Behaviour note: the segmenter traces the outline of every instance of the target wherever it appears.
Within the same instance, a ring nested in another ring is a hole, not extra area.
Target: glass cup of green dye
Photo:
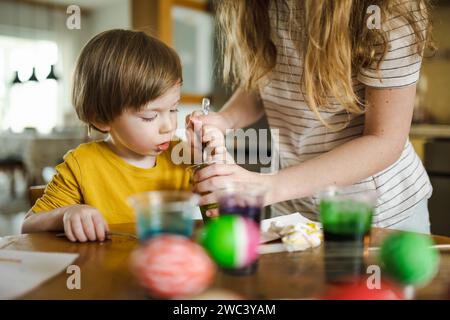
[[[161,234],[174,234],[192,238],[193,230],[193,214],[198,204],[199,196],[191,192],[185,191],[176,191],[168,190],[166,191],[151,191],[138,194],[131,196],[128,200],[135,212],[138,235],[139,239],[143,241]]]
[[[365,267],[364,258],[367,254],[368,250],[373,213],[376,199],[376,191],[372,190],[365,190],[356,192],[348,187],[344,188],[336,188],[330,189],[320,195],[320,218],[323,228],[326,277],[328,282],[351,282],[356,281],[363,274],[365,274]]]

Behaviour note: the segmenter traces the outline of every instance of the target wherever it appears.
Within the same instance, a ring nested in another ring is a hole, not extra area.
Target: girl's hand
[[[94,241],[105,241],[109,228],[101,213],[95,208],[88,205],[72,205],[67,207],[67,211],[64,213],[63,220],[65,234],[70,241],[74,242],[79,241],[79,242]]]
[[[192,113],[186,117],[186,135],[190,146],[194,148],[194,151],[202,149],[204,146],[205,142],[208,142],[208,131],[211,131],[213,127],[222,137],[223,141],[222,142],[224,146],[224,141],[223,137],[227,128],[232,128],[224,116],[219,113],[212,112],[207,115],[203,115],[202,111],[197,110]]]
[[[199,199],[199,205],[204,205],[217,202],[213,191],[225,187],[228,182],[245,182],[252,183],[264,186],[268,189],[268,193],[265,198],[271,197],[271,188],[273,175],[267,175],[249,171],[233,163],[221,164],[223,163],[216,163],[208,166],[196,172],[193,178],[194,186],[194,192],[201,194],[207,193]],[[206,212],[206,216],[218,216],[218,209],[211,209]]]
[[[202,161],[209,162],[213,160],[212,157],[219,154],[226,154],[224,131],[219,128],[221,119],[221,116],[217,113],[206,116],[205,115],[197,116],[200,113],[197,111],[186,117],[186,123],[188,143],[193,147],[194,147],[193,152],[200,152],[202,156]],[[198,117],[203,117],[202,120]]]
[[[189,132],[189,130],[193,131],[194,124],[205,125],[212,126],[218,128],[224,135],[227,129],[232,129],[232,126],[227,118],[223,114],[214,112],[210,112],[205,116],[201,110],[197,110],[186,116],[185,120],[186,128]]]
[[[212,161],[221,162],[234,162],[231,156],[228,156],[227,150],[225,144],[225,138],[221,131],[217,128],[213,126],[209,125],[204,125],[202,128],[202,141],[204,146],[203,153],[203,161],[208,162],[214,162]]]

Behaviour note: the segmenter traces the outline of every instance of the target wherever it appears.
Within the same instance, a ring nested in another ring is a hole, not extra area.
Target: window
[[[213,90],[213,50],[214,18],[210,13],[178,6],[174,6],[172,10],[174,47],[179,54],[183,65],[183,93],[199,95],[209,95]]]
[[[0,129],[10,129],[15,132],[19,132],[28,127],[34,127],[40,132],[46,133],[50,132],[57,122],[59,114],[57,109],[58,101],[58,81],[45,79],[49,73],[51,65],[56,64],[58,53],[58,48],[55,42],[49,41],[24,39],[12,37],[0,36]],[[38,82],[32,81],[27,81],[31,76],[33,67],[35,67]],[[19,79],[23,82],[12,85],[12,81],[14,77],[15,71],[18,71]]]

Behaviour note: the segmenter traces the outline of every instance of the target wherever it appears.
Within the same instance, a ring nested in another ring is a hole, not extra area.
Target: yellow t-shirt
[[[180,141],[172,142],[168,150],[158,155],[156,159],[156,163],[153,168],[145,169],[131,165],[117,155],[102,140],[83,144],[68,152],[64,157],[64,162],[56,166],[56,173],[52,180],[47,186],[44,194],[35,204],[32,208],[33,213],[39,213],[74,204],[86,204],[98,209],[109,224],[130,223],[135,221],[133,210],[127,203],[127,199],[130,195],[153,190],[190,190],[189,175],[186,169],[186,165],[175,165],[170,158],[172,148]]]

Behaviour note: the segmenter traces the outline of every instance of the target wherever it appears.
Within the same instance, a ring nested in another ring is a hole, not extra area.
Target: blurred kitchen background
[[[44,185],[51,179],[54,167],[60,162],[67,151],[88,140],[86,129],[78,120],[70,101],[71,76],[77,56],[85,43],[92,37],[102,31],[117,28],[141,30],[155,35],[175,48],[182,58],[184,82],[178,124],[183,128],[185,115],[200,107],[202,97],[210,97],[214,109],[220,109],[230,93],[221,86],[212,2],[203,0],[0,0],[0,236],[18,233],[25,213],[29,208],[28,191],[31,186]],[[425,164],[432,181],[434,192],[429,205],[432,223],[432,233],[450,235],[450,110],[450,0],[434,1],[433,15],[435,40],[439,49],[435,55],[424,60],[416,101],[414,121],[411,131],[411,140]],[[263,118],[255,127],[263,128],[268,124]],[[78,12],[80,19],[79,29],[76,24]],[[253,170],[258,170],[258,166],[248,166]],[[251,153],[257,150],[246,150]]]

